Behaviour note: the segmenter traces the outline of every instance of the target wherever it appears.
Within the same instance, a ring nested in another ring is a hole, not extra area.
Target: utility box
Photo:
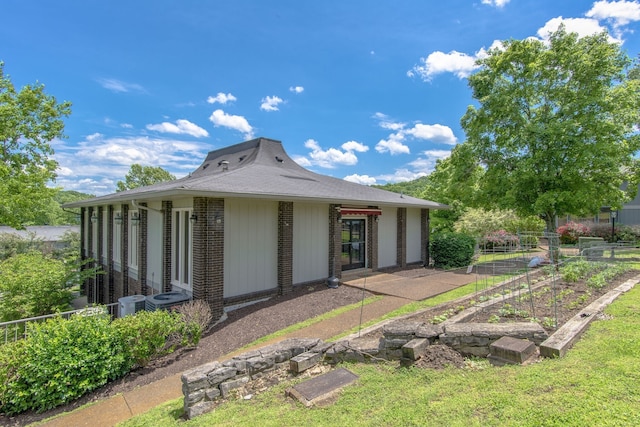
[[[118,317],[123,317],[127,315],[134,314],[139,311],[143,311],[145,308],[146,297],[143,295],[133,295],[124,297],[118,299],[119,304],[119,308]]]

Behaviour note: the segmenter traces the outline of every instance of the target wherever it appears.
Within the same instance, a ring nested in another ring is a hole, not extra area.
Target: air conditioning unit
[[[159,309],[163,309],[168,310],[172,308],[183,304],[190,300],[190,297],[184,293],[180,292],[167,292],[146,297],[146,311],[154,311]]]
[[[122,297],[118,299],[119,305],[119,309],[118,316],[123,317],[127,315],[134,314],[139,311],[145,310],[145,303],[146,297],[143,295],[134,295],[130,296]]]

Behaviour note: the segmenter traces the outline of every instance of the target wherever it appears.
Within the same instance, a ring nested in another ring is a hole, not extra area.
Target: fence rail
[[[94,306],[81,309],[41,316],[16,320],[7,322],[0,323],[0,332],[4,340],[4,344],[16,341],[27,336],[29,323],[33,323],[40,322],[53,317],[62,317],[66,319],[70,318],[74,314],[80,313],[91,314],[96,313],[98,310],[106,314],[108,314],[113,318],[117,317],[118,313],[118,307],[119,303],[113,303],[111,304]]]

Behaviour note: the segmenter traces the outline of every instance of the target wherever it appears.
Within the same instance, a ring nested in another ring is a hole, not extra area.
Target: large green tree
[[[0,223],[23,229],[24,224],[30,222],[47,209],[57,190],[47,186],[56,178],[57,163],[49,157],[54,153],[50,142],[56,138],[63,138],[64,125],[63,118],[71,113],[69,102],[58,103],[54,97],[44,92],[44,85],[40,84],[27,85],[17,92],[8,75],[4,75],[4,63],[0,61],[0,201]]]
[[[606,32],[581,38],[560,28],[547,42],[531,39],[505,41],[502,48],[489,50],[487,57],[478,61],[481,69],[469,77],[469,84],[479,105],[469,107],[461,122],[466,133],[469,149],[486,171],[480,183],[479,192],[486,207],[514,208],[521,214],[537,214],[546,220],[548,229],[553,229],[554,216],[564,214],[587,215],[597,212],[603,206],[618,207],[635,194],[638,184],[638,165],[634,155],[640,146],[640,138],[635,127],[640,121],[640,86],[638,81],[627,76],[631,61],[618,44],[611,43]],[[629,192],[620,190],[627,181]]]
[[[118,192],[154,184],[167,181],[175,180],[176,177],[164,169],[160,167],[146,166],[142,166],[138,164],[133,164],[125,177],[124,181],[118,181],[116,185],[116,191]]]

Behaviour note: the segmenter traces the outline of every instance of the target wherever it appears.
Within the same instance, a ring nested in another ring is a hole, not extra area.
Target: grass
[[[448,369],[441,371],[400,368],[395,364],[362,365],[356,364],[345,366],[360,377],[357,384],[344,389],[334,403],[328,406],[309,409],[284,398],[284,390],[292,384],[281,384],[248,400],[230,401],[214,411],[187,422],[181,420],[183,399],[177,399],[125,422],[121,426],[207,426],[211,425],[314,426],[338,425],[377,426],[401,425],[406,426],[436,425],[459,426],[573,426],[596,425],[607,426],[640,425],[640,296],[640,286],[621,296],[605,311],[612,319],[593,322],[590,328],[565,358],[544,360],[531,366],[492,367],[485,362],[475,361],[464,370]]]

